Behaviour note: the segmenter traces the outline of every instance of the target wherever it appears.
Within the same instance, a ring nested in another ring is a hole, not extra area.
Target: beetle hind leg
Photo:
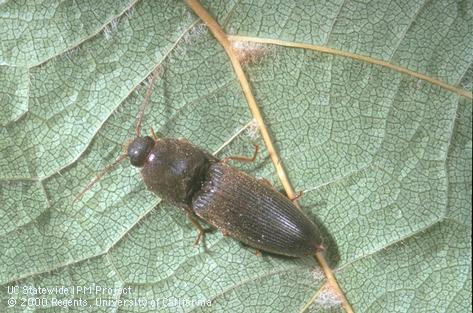
[[[224,163],[228,163],[228,161],[233,160],[246,163],[251,163],[255,161],[259,151],[259,147],[257,144],[253,143],[255,149],[252,157],[242,156],[232,156],[226,157],[221,161]]]
[[[202,243],[205,237],[206,233],[210,232],[213,230],[210,228],[203,228],[200,224],[198,225],[202,228],[198,229],[198,233],[195,240],[194,245],[198,246],[201,242]]]
[[[291,202],[295,202],[297,201],[305,194],[304,191],[300,191],[299,193],[294,196],[289,198],[289,200],[293,201]]]
[[[198,220],[189,213],[188,212],[187,216],[190,221],[193,225],[193,226],[197,228],[198,232],[194,245],[199,245],[204,239],[206,233],[212,231],[212,229],[210,228],[205,228],[200,224]]]
[[[259,180],[263,183],[271,187],[273,187],[273,184],[267,179],[263,177],[262,178],[258,178],[258,180]]]

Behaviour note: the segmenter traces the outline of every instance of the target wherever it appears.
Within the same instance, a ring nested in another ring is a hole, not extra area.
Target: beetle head
[[[146,161],[148,156],[155,144],[155,140],[149,136],[143,137],[137,137],[128,145],[127,150],[127,155],[130,159],[130,163],[134,166],[138,167],[142,167]]]

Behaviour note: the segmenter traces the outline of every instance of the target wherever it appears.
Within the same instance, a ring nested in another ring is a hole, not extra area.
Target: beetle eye
[[[136,137],[129,145],[127,150],[127,154],[130,159],[130,163],[134,166],[139,167],[143,166],[150,152],[154,145],[154,141],[152,137],[147,136],[145,137]]]

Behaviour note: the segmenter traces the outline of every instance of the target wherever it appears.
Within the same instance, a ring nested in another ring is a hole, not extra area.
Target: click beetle
[[[224,235],[232,237],[256,249],[276,254],[294,257],[303,257],[324,249],[319,229],[290,199],[273,188],[269,182],[251,176],[229,165],[228,160],[254,161],[258,152],[257,145],[253,158],[237,157],[229,157],[222,160],[183,139],[160,138],[151,130],[153,136],[140,136],[140,130],[143,113],[151,94],[151,88],[157,75],[152,80],[137,122],[135,138],[128,144],[126,154],[119,157],[115,163],[108,167],[89,184],[79,197],[117,163],[128,157],[132,165],[141,169],[141,175],[147,188],[165,201],[184,210],[190,220],[199,230],[196,243],[200,242],[206,230],[199,224],[199,218],[221,231]]]

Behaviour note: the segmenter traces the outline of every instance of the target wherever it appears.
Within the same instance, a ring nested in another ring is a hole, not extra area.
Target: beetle
[[[221,160],[205,150],[190,143],[184,139],[161,138],[151,129],[151,136],[140,136],[141,120],[151,92],[151,88],[157,75],[152,78],[143,106],[140,111],[136,128],[136,137],[127,145],[126,154],[119,157],[115,163],[105,169],[80,195],[88,189],[115,164],[128,157],[132,165],[139,168],[146,187],[165,201],[184,210],[192,223],[199,231],[196,241],[196,245],[201,241],[207,229],[201,226],[198,219],[202,220],[221,231],[226,236],[230,236],[256,249],[276,254],[294,257],[302,257],[324,249],[319,229],[290,199],[272,187],[269,182],[251,176],[229,165],[228,160],[254,161],[258,152],[257,145],[252,158],[238,156],[230,157]]]

